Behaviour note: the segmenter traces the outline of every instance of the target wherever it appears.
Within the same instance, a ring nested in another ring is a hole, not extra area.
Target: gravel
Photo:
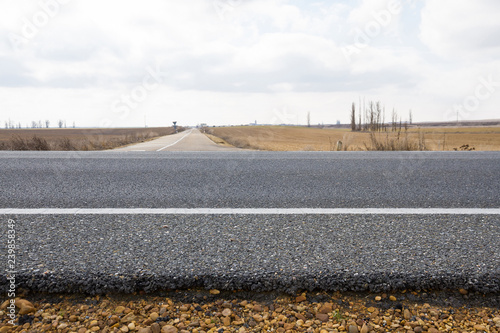
[[[100,294],[111,292],[125,293],[194,288],[227,290],[276,291],[293,294],[300,290],[357,291],[384,292],[393,290],[464,289],[471,292],[500,293],[500,225],[498,216],[414,216],[410,215],[396,216],[349,215],[341,216],[291,216],[269,215],[255,216],[235,215],[223,216],[121,215],[35,216],[10,216],[16,221],[17,248],[16,259],[16,287],[36,292]],[[0,262],[6,266],[7,232],[2,232],[0,239]],[[4,289],[7,285],[4,267],[0,267],[0,286]]]
[[[356,333],[375,332],[405,332],[409,333],[428,332],[432,333],[445,332],[500,332],[500,312],[498,298],[496,305],[490,306],[480,295],[463,295],[458,292],[450,293],[424,293],[408,292],[388,294],[302,293],[297,296],[252,294],[250,298],[242,293],[221,293],[195,290],[186,292],[172,292],[156,296],[138,295],[121,295],[86,297],[71,295],[26,295],[30,300],[17,300],[21,304],[16,322],[19,326],[11,327],[5,318],[6,304],[0,307],[0,332],[76,332],[80,333],[97,332],[179,333],[272,332],[284,333],[289,332],[327,333],[350,332]],[[450,306],[450,299],[456,306]]]

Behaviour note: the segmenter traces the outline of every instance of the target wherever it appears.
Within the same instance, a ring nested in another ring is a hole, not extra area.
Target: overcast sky
[[[312,124],[323,123],[348,122],[350,105],[360,99],[380,101],[389,110],[396,109],[405,120],[411,108],[414,121],[440,121],[460,119],[500,119],[500,0],[368,0],[316,1],[294,0],[141,0],[0,0],[0,114],[1,128],[8,119],[24,126],[34,120],[50,120],[53,127],[59,119],[81,126],[165,126],[176,120],[182,125],[211,124],[283,123],[304,124],[310,111]]]

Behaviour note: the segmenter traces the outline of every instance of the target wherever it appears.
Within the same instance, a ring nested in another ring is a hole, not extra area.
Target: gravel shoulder
[[[260,332],[267,331],[283,333],[288,332],[339,333],[396,332],[418,333],[423,332],[500,332],[500,299],[498,295],[486,297],[477,293],[453,292],[403,292],[386,294],[306,292],[293,295],[285,295],[277,293],[223,292],[216,290],[188,290],[156,293],[148,296],[141,293],[122,295],[113,294],[90,297],[80,295],[24,294],[22,304],[15,322],[19,326],[10,326],[6,318],[6,308],[0,309],[0,332],[71,332],[86,333],[91,332],[188,333]]]

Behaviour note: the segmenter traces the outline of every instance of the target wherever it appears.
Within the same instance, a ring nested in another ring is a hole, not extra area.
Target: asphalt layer
[[[145,142],[131,145],[114,149],[114,151],[126,152],[141,151],[160,151],[164,152],[171,151],[236,151],[241,150],[237,148],[218,145],[197,129],[191,129],[176,134],[164,136],[160,138]]]
[[[1,187],[0,208],[294,208],[500,208],[500,152],[442,152],[378,153],[374,152],[336,153],[302,152],[296,153],[244,152],[203,153],[171,152],[148,153],[118,152],[101,152],[95,153],[73,152],[66,153],[54,152],[0,152]]]
[[[97,294],[109,292],[126,293],[143,290],[149,292],[168,289],[205,288],[232,290],[295,292],[302,289],[364,291],[414,290],[431,289],[444,290],[462,288],[483,293],[500,293],[500,216],[494,215],[197,215],[1,215],[0,220],[0,286],[7,291],[8,237],[7,220],[15,220],[16,247],[16,286],[38,292],[61,292]],[[43,152],[0,152],[0,208],[337,208],[500,208],[500,153],[491,152],[337,153],[277,153],[244,151],[219,153]]]
[[[16,254],[16,286],[38,292],[98,294],[111,292],[124,293],[192,288],[213,288],[222,290],[275,291],[293,293],[299,290],[381,291],[434,289],[445,290],[462,288],[483,293],[500,293],[500,224],[497,216],[367,216],[338,215],[334,216],[292,216],[264,215],[259,217],[242,215],[224,216],[132,216],[128,215],[74,216],[14,216],[18,250]],[[6,264],[7,232],[2,232],[1,236],[0,263]],[[1,267],[0,283],[5,289],[7,285],[4,267]]]

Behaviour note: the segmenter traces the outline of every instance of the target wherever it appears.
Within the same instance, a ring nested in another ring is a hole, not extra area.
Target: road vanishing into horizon
[[[6,266],[7,220],[14,220],[18,247],[16,269],[19,286],[38,292],[77,292],[90,293],[148,291],[196,287],[226,290],[280,291],[293,292],[301,289],[371,291],[438,289],[442,290],[463,288],[484,293],[500,293],[500,152],[308,152],[212,151],[174,151],[177,144],[190,142],[188,136],[176,143],[183,136],[152,151],[130,151],[76,152],[0,152],[1,185],[0,214],[4,228],[0,237],[0,261]],[[5,267],[0,266],[0,285],[6,285]]]
[[[237,148],[218,145],[211,140],[205,135],[201,133],[199,129],[194,128],[171,135],[166,136],[153,140],[114,149],[113,151],[128,152],[139,152],[154,151],[158,152],[167,151],[206,151],[204,152],[213,151],[237,151],[242,150]]]

